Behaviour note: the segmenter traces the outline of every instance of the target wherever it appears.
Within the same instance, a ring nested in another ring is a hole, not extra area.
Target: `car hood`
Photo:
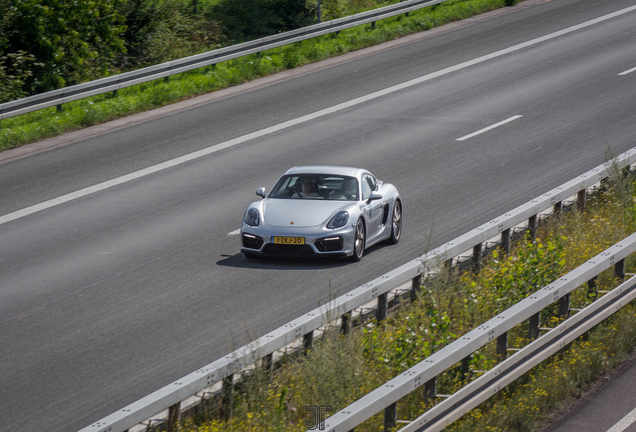
[[[268,225],[272,226],[289,227],[308,227],[317,226],[327,222],[327,219],[340,209],[347,208],[352,202],[344,203],[341,201],[317,200],[305,199],[267,199],[262,202],[263,216],[263,222]]]

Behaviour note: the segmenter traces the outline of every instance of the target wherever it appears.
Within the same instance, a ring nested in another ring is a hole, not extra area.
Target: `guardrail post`
[[[502,252],[506,255],[509,255],[510,251],[511,231],[510,227],[509,229],[504,230],[501,234],[501,244],[500,248]]]
[[[314,334],[313,330],[303,336],[303,344],[305,356],[307,353],[311,348],[313,344],[313,338]]]
[[[177,430],[177,428],[180,416],[180,402],[179,402],[169,407],[169,412],[167,428],[167,432],[173,432]]]
[[[481,265],[482,255],[482,243],[479,243],[479,244],[473,247],[472,264],[472,269],[474,274],[479,274]]]
[[[588,288],[587,295],[589,299],[594,300],[598,295],[597,280],[597,276],[595,276],[587,282]]]
[[[231,410],[231,401],[233,390],[233,375],[229,375],[228,377],[223,378],[222,383],[221,413],[221,417],[226,420],[230,418]]]
[[[539,337],[540,312],[537,312],[537,313],[531,316],[529,320],[528,337],[531,341]]]
[[[586,205],[586,189],[583,189],[577,193],[577,206],[580,212],[581,212],[585,211]]]
[[[616,263],[614,269],[615,278],[620,278],[623,282],[625,278],[624,259],[622,259]]]
[[[462,360],[461,367],[461,371],[462,381],[465,381],[468,375],[470,364],[470,356],[463,358]]]
[[[436,386],[437,382],[437,378],[435,377],[425,383],[424,388],[424,395],[425,399],[427,399],[431,400],[436,398],[437,394],[437,390]]]
[[[394,403],[385,408],[384,415],[384,432],[391,432],[395,429],[397,422],[397,402]]]
[[[262,358],[262,366],[264,371],[269,377],[271,373],[273,368],[273,353],[271,353]]]
[[[528,221],[528,228],[530,239],[534,242],[536,238],[537,232],[537,228],[538,224],[537,223],[538,218],[536,214],[532,216],[531,216]]]
[[[553,212],[554,216],[559,216],[561,212],[562,208],[562,202],[560,201],[553,205]]]
[[[387,315],[387,293],[385,293],[378,296],[377,318],[378,323],[383,320],[386,319]]]
[[[343,314],[341,318],[341,333],[346,335],[350,332],[351,326],[351,312],[350,312]]]
[[[630,166],[628,165],[621,170],[622,176],[622,178],[627,178],[630,174]]]
[[[57,106],[56,104],[56,109],[58,113],[59,113],[63,112],[63,108],[62,104],[58,104]]]
[[[505,332],[497,338],[497,344],[496,353],[500,360],[501,361],[505,360],[507,358],[508,340],[508,332]]]
[[[416,301],[420,296],[420,292],[423,280],[423,276],[421,274],[412,279],[411,296],[411,298],[410,296],[412,302]]]
[[[566,319],[569,315],[570,303],[570,293],[569,293],[559,299],[559,315],[562,317],[566,317]]]

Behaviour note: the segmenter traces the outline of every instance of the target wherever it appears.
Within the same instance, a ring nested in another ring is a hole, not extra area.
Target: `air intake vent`
[[[343,249],[344,243],[343,238],[338,236],[339,237],[330,237],[316,240],[314,244],[315,244],[316,248],[321,252],[328,252],[339,251]]]
[[[258,250],[262,247],[264,242],[262,238],[251,234],[243,233],[242,237],[243,247]]]

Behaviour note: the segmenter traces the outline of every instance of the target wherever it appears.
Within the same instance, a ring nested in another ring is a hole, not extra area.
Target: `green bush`
[[[205,14],[208,19],[220,22],[224,34],[233,44],[303,27],[315,21],[310,15],[304,0],[220,0],[217,4],[211,7]]]
[[[16,53],[10,53],[0,56],[0,103],[12,101],[29,95],[25,89],[28,80],[32,75],[31,65],[36,66],[40,64],[35,62],[35,57],[31,54],[29,54],[24,51],[20,51]]]
[[[171,0],[162,2],[143,0],[126,0],[119,9],[124,16],[127,28],[123,36],[127,53],[116,58],[115,67],[121,70],[134,69],[170,61],[217,48],[227,43],[227,39],[222,33],[218,22],[212,19],[207,19],[202,15],[193,15],[185,8],[183,3],[177,0]]]
[[[105,76],[114,57],[125,50],[121,35],[125,29],[124,18],[118,11],[119,0],[72,1],[68,0],[3,0],[0,9],[0,54],[24,52],[34,56],[37,61],[28,64],[30,73],[21,89],[29,94],[51,90]]]

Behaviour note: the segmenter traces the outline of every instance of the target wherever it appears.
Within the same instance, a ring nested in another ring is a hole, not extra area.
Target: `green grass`
[[[305,41],[173,76],[169,81],[159,80],[119,90],[117,97],[110,93],[64,104],[62,113],[54,107],[3,120],[0,125],[0,151],[9,149],[64,133],[166,105],[195,96],[226,88],[278,72],[382,43],[407,35],[427,30],[441,25],[505,6],[507,0],[451,0],[436,7],[430,7],[411,13],[409,17],[403,15],[377,22],[376,26],[365,25],[343,31],[338,34],[327,35]],[[357,9],[363,10],[365,3],[361,2]]]

